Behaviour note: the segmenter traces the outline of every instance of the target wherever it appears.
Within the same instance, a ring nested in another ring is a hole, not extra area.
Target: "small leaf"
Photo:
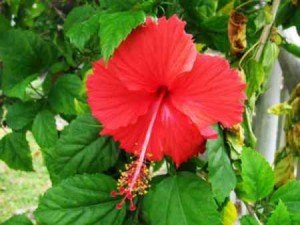
[[[228,202],[224,208],[223,207],[222,214],[222,219],[223,225],[234,225],[236,220],[237,220],[238,216],[237,210],[234,204],[230,201],[228,201]]]
[[[270,107],[268,110],[268,113],[276,115],[285,115],[291,112],[292,107],[287,103],[289,102],[282,102],[284,103],[279,103]]]
[[[271,167],[264,157],[256,151],[249,148],[244,148],[242,152],[241,159],[242,165],[242,171],[241,175],[242,179],[241,188],[243,193],[241,195],[242,199],[249,202],[254,202],[263,198],[269,195],[272,191],[275,183],[274,174]]]
[[[208,184],[199,177],[191,173],[185,172],[181,172],[174,176],[166,178],[156,185],[151,188],[149,192],[145,197],[143,203],[143,212],[147,222],[151,225],[181,224],[188,225],[200,224],[221,225],[220,213],[219,214],[210,189]]]
[[[297,45],[292,43],[284,43],[282,46],[283,48],[287,50],[287,51],[291,53],[295,56],[300,58],[300,46]]]
[[[208,160],[209,180],[212,185],[212,189],[215,196],[221,204],[227,196],[228,197],[231,191],[235,188],[236,184],[236,178],[232,168],[231,163],[227,154],[222,131],[219,126],[217,129],[219,135],[217,140],[208,140],[206,147],[208,155]]]
[[[81,89],[82,82],[78,76],[70,74],[62,76],[56,81],[49,94],[49,102],[51,107],[57,112],[69,115],[76,115],[75,103],[74,100],[79,97],[79,93]]]
[[[53,159],[52,168],[54,171],[54,175],[59,181],[67,177],[77,174],[101,172],[113,166],[118,158],[119,151],[116,143],[108,136],[99,136],[99,134],[101,127],[97,121],[89,114],[85,114],[80,116],[71,122],[71,123],[62,133],[52,154]]]
[[[253,59],[250,59],[246,64],[244,68],[245,73],[247,78],[247,88],[246,92],[249,99],[250,98],[256,93],[260,93],[261,91],[261,87],[264,82],[265,78],[265,75],[263,67],[261,64]]]
[[[264,70],[267,75],[271,72],[271,68],[272,69],[274,64],[278,57],[280,49],[279,48],[276,44],[270,41],[268,41],[265,45],[262,57],[262,63]]]
[[[6,221],[0,224],[3,225],[33,225],[33,223],[24,215],[17,215],[12,217]]]
[[[270,217],[267,222],[267,225],[291,225],[291,220],[288,212],[286,207],[283,202],[279,201],[279,203],[278,205]]]
[[[100,14],[91,6],[89,5],[85,5],[83,6],[77,7],[75,8],[69,13],[64,25],[64,30],[66,35],[70,40],[71,43],[76,47],[81,50],[83,50],[85,46],[85,44],[89,41],[92,36],[93,35],[98,33],[99,25],[99,18]]]
[[[272,196],[271,201],[272,203],[276,203],[280,201],[280,200],[284,203],[288,210],[292,215],[294,217],[300,218],[300,182],[298,181],[291,181],[286,184],[278,189]]]
[[[116,189],[116,182],[110,177],[100,174],[95,175],[80,175],[64,180],[58,185],[48,190],[44,196],[40,200],[38,208],[34,214],[39,224],[56,225],[72,225],[76,224],[81,225],[85,224],[96,225],[122,225],[124,220],[126,211],[125,207],[119,210],[116,209],[116,204],[120,203],[120,198],[112,198],[110,192]]]
[[[241,217],[240,221],[241,225],[259,225],[255,218],[254,218],[249,215],[244,215],[246,216]]]
[[[25,136],[25,133],[20,133],[14,132],[6,135],[1,139],[0,144],[0,159],[1,159],[11,168],[19,170],[27,171],[31,171],[33,170],[32,163],[32,159],[31,154],[28,143]]]
[[[48,148],[53,146],[56,144],[58,137],[55,121],[54,115],[49,111],[48,110],[44,110],[40,112],[36,115],[36,116],[33,123],[32,130],[33,135],[38,144],[41,148]]]
[[[14,130],[20,130],[31,124],[40,108],[40,106],[39,102],[25,102],[27,103],[20,102],[15,103],[15,104],[8,106],[7,111],[6,121],[9,127]]]
[[[134,12],[130,11],[125,11],[127,12],[107,13],[101,15],[100,20],[100,30],[99,34],[100,38],[102,55],[105,61],[107,62],[109,58],[110,58],[114,51],[119,45],[128,35],[131,31],[139,25],[145,22],[145,15],[143,11],[138,11]]]

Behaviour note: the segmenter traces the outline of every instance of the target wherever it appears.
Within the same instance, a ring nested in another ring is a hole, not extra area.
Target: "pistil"
[[[122,208],[126,200],[129,200],[130,204],[130,210],[134,211],[136,208],[133,202],[134,197],[137,195],[141,195],[146,194],[149,186],[148,181],[149,183],[149,170],[145,162],[147,151],[154,125],[159,111],[162,104],[163,100],[167,93],[167,89],[159,89],[158,94],[158,98],[153,107],[153,114],[150,120],[149,125],[146,132],[145,139],[144,139],[138,159],[125,166],[126,171],[122,172],[121,176],[118,180],[118,192],[114,191],[110,194],[114,197],[118,195],[122,195],[124,196],[120,203],[116,205],[117,210]]]

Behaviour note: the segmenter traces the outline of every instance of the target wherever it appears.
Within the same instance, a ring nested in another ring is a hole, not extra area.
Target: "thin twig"
[[[265,44],[267,41],[269,37],[271,29],[275,20],[278,9],[280,4],[280,0],[274,0],[272,4],[272,21],[268,24],[264,26],[262,33],[259,40],[259,46],[257,51],[255,55],[255,59],[258,61],[260,60]]]
[[[244,202],[245,205],[247,209],[251,216],[252,215],[258,223],[259,225],[263,225],[252,208],[250,205]]]

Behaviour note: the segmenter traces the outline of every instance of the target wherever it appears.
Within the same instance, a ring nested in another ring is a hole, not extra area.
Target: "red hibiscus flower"
[[[138,160],[129,166],[130,173],[126,179],[129,183],[119,190],[121,194],[125,194],[127,199],[131,199],[134,191],[138,193],[145,191],[137,184],[145,178],[140,174],[147,173],[146,169],[143,164],[146,158],[150,160],[161,160],[165,155],[170,156],[177,166],[192,157],[204,151],[204,146],[206,138],[214,138],[218,135],[210,126],[219,122],[227,128],[242,121],[242,116],[245,84],[241,81],[236,71],[231,69],[227,61],[220,57],[204,55],[197,53],[191,35],[185,33],[184,29],[185,23],[174,16],[169,19],[161,18],[156,22],[149,17],[145,24],[135,29],[120,45],[106,67],[102,59],[94,64],[94,72],[88,79],[87,84],[88,102],[91,108],[92,114],[104,125],[101,135],[111,135],[118,141],[123,149],[138,156]]]

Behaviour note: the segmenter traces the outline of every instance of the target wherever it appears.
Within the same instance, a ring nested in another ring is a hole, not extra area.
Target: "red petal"
[[[244,108],[243,103],[245,96],[244,91],[245,85],[241,80],[236,71],[231,69],[230,68],[226,60],[220,57],[198,54],[196,61],[192,70],[177,80],[171,88],[172,96],[172,102],[176,108],[188,116],[197,126],[202,134],[203,135],[207,134],[207,127],[220,121],[226,128],[242,121],[242,113]]]
[[[152,131],[150,141],[147,150],[147,158],[151,160],[161,160],[165,154],[166,155],[170,156],[177,166],[188,159],[204,150],[205,139],[201,136],[197,127],[193,124],[191,120],[175,108],[168,99],[165,99],[161,106]],[[127,151],[136,155],[139,155],[141,147],[145,138],[146,133],[151,117],[153,114],[153,109],[145,115],[140,117],[135,124],[127,126],[127,127],[114,130],[104,128],[101,134],[107,134],[112,135],[115,139],[121,143],[121,147]]]
[[[167,86],[173,82],[181,73],[192,70],[193,65],[197,54],[192,40],[192,36],[185,33],[184,29],[185,23],[177,18],[176,15],[167,20],[163,17],[159,19],[157,23],[148,18],[144,26],[141,26],[134,30],[121,44],[110,61],[112,66],[115,67],[120,80],[131,90],[146,90],[152,92],[156,90],[160,86]]]
[[[126,126],[136,121],[138,117],[146,113],[154,100],[154,96],[144,91],[129,91],[117,77],[116,72],[109,64],[107,69],[104,65],[103,60],[98,62],[94,63],[94,74],[89,76],[87,82],[87,88],[88,102],[91,108],[92,113],[96,118],[102,122],[105,127],[113,129],[123,126]]]

